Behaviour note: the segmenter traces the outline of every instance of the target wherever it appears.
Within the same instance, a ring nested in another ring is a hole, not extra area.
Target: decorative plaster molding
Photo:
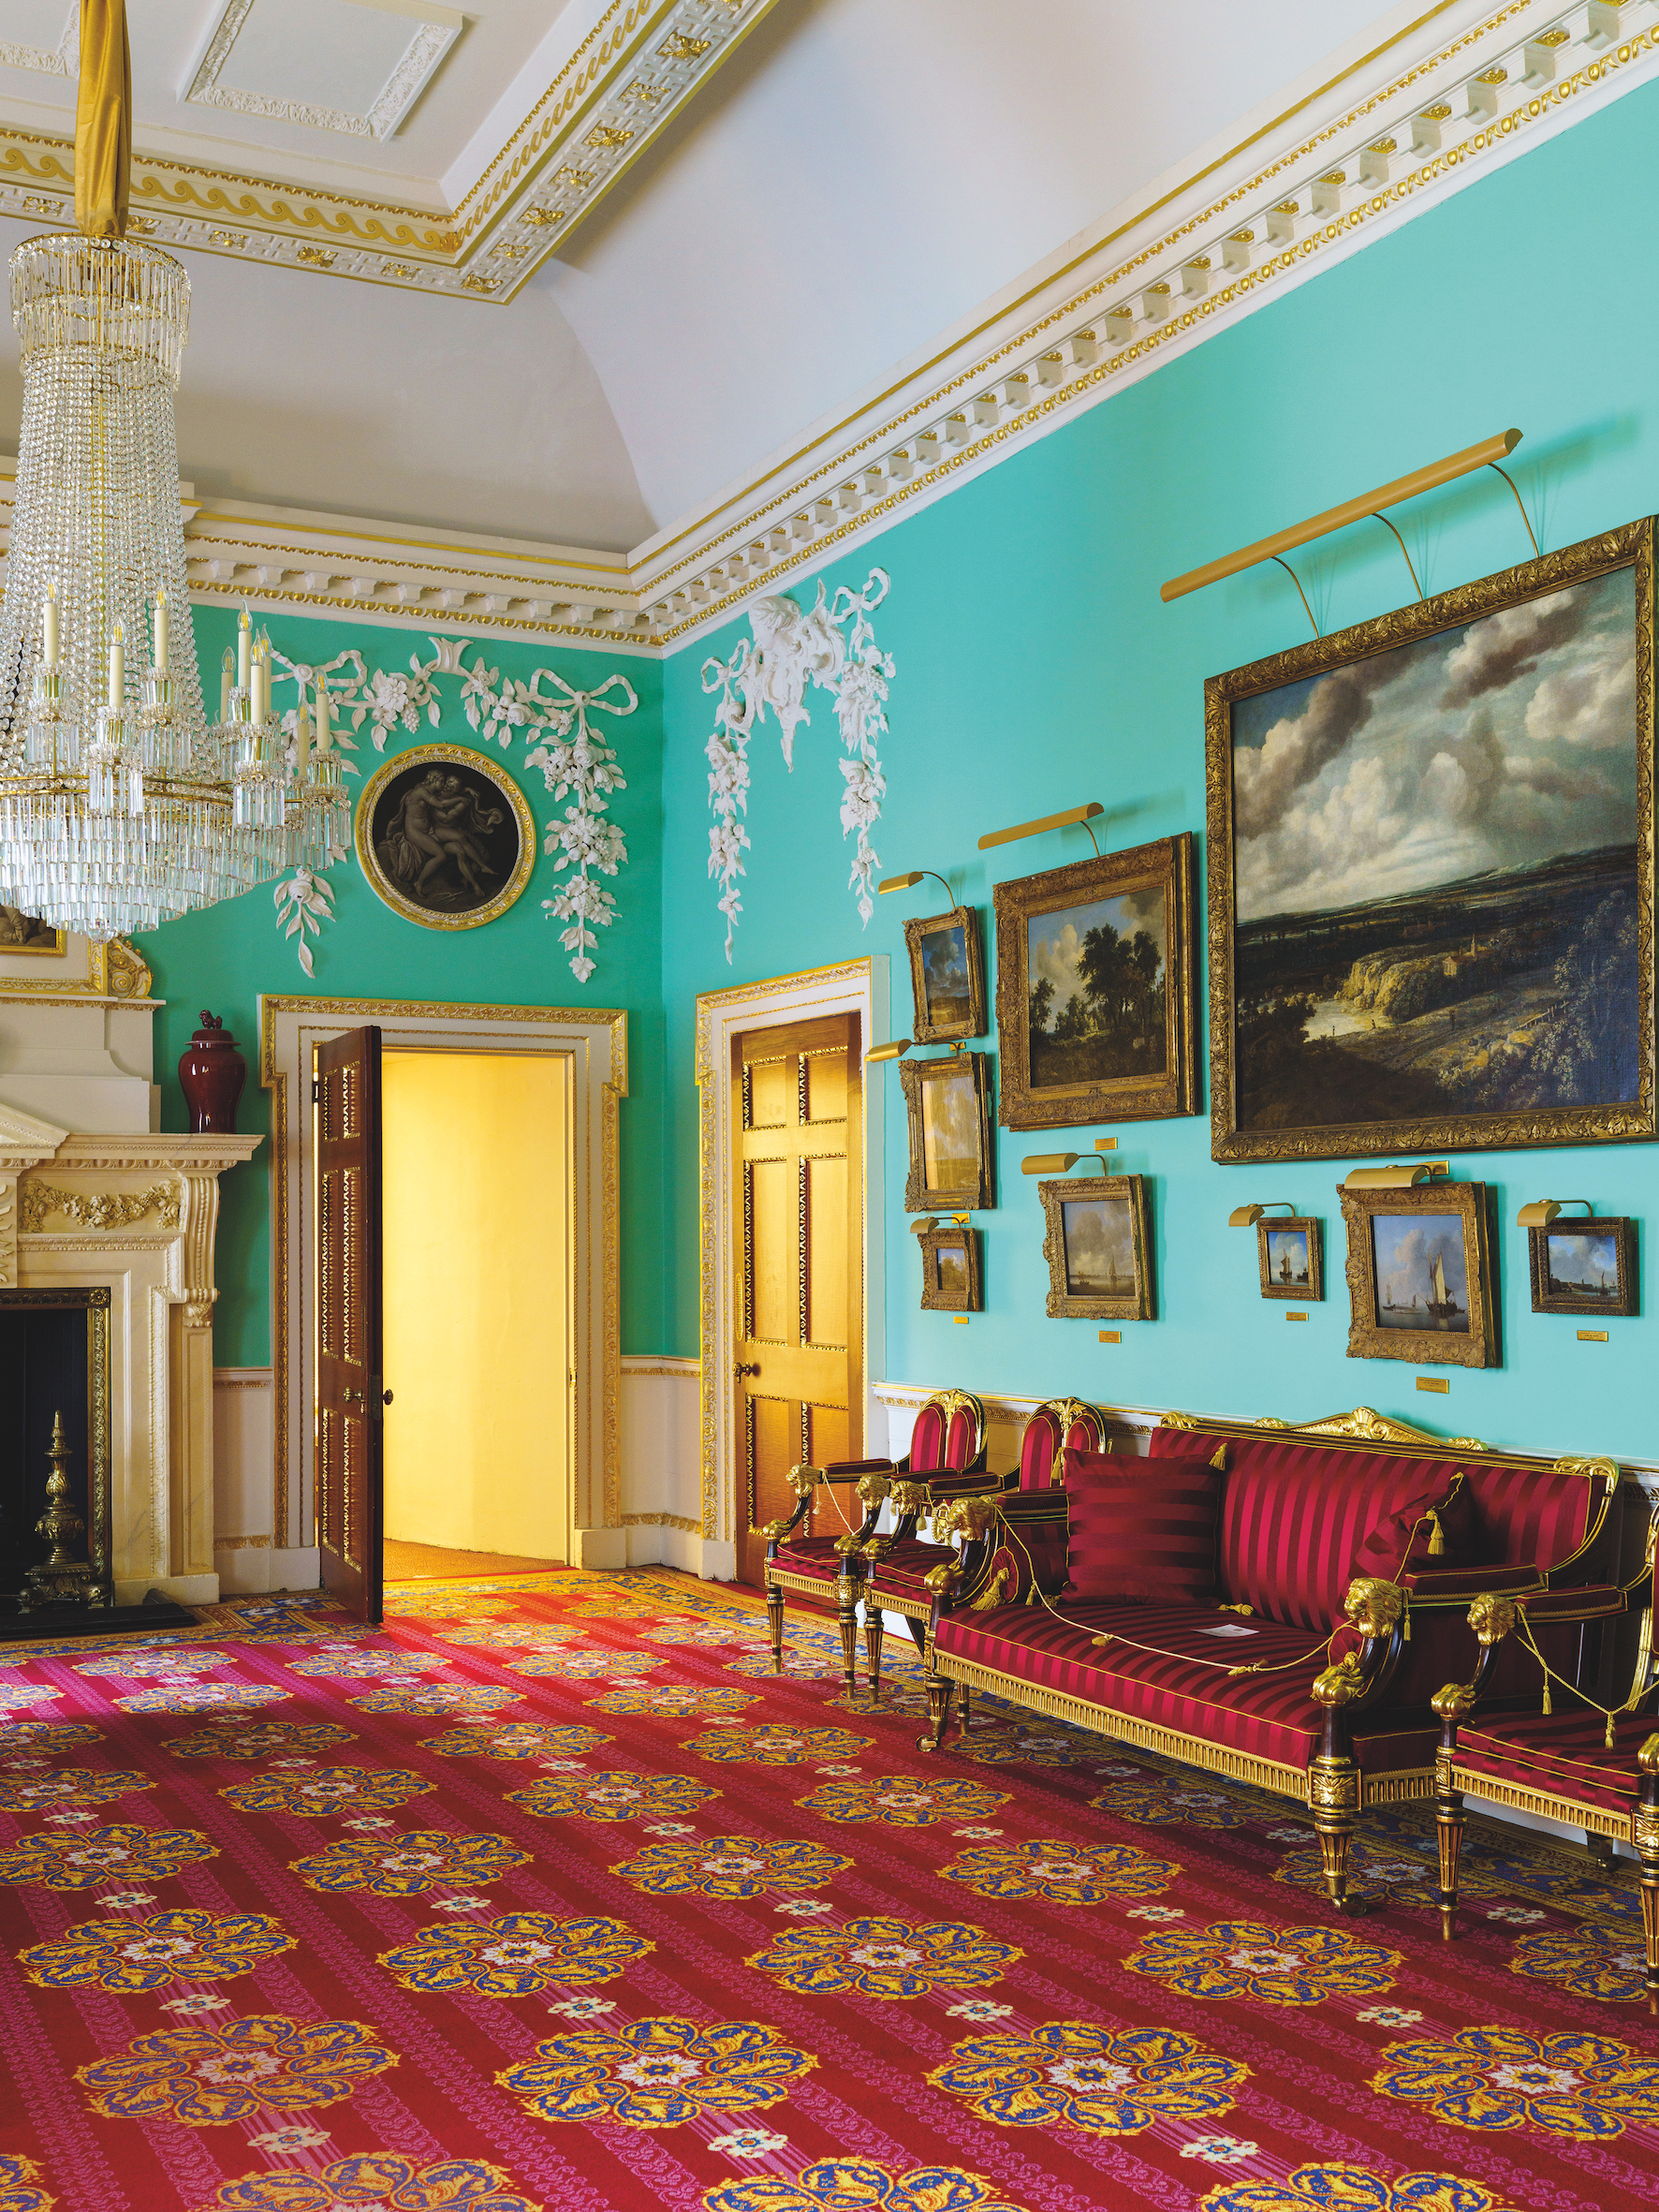
[[[495,303],[507,303],[694,97],[775,0],[611,0],[590,29],[560,60],[547,87],[454,202],[420,206],[204,163],[133,155],[129,229],[160,243]],[[456,34],[436,23],[420,32],[367,117],[272,98],[223,85],[218,79],[251,0],[230,0],[184,96],[191,103],[381,140],[390,134]],[[0,124],[0,214],[72,221],[73,138]],[[453,11],[434,7],[419,11],[447,20]]]
[[[159,1229],[172,1231],[180,1227],[181,1193],[170,1185],[157,1184],[137,1192],[72,1192],[29,1179],[19,1184],[23,1234],[38,1234],[49,1217],[56,1216],[99,1233],[129,1226],[154,1215]],[[206,1179],[216,1184],[216,1171]]]
[[[185,538],[193,597],[374,623],[419,621],[423,628],[591,643],[654,655],[857,545],[1495,169],[1659,74],[1659,0],[1432,1],[1421,15],[1349,68],[1188,175],[1116,212],[1064,258],[1055,257],[939,342],[918,364],[807,431],[797,445],[626,555],[438,533],[391,534],[376,524],[223,503],[209,514],[193,504]],[[427,212],[137,160],[134,203],[173,211],[140,217],[156,239],[309,265],[507,301],[565,231],[536,220],[565,134],[598,111],[580,106],[630,37],[698,38],[729,15],[731,31],[696,63],[712,66],[764,11],[769,0],[676,0],[703,11],[688,32],[668,0],[614,0],[566,70],[466,196],[462,229]],[[49,214],[72,202],[70,143],[0,127],[0,213]],[[535,237],[507,283],[463,266],[466,255],[505,254]],[[666,97],[619,155],[630,159],[665,120]],[[584,212],[614,171],[594,154]],[[245,231],[218,230],[228,214]]]
[[[736,818],[746,812],[749,737],[770,706],[778,719],[785,767],[792,772],[795,731],[811,718],[804,702],[808,683],[831,694],[847,758],[842,761],[844,791],[840,813],[844,837],[856,829],[859,839],[849,883],[857,892],[860,921],[867,925],[874,908],[870,886],[878,859],[868,840],[887,790],[876,746],[888,730],[885,704],[895,663],[877,648],[869,614],[888,596],[888,573],[875,567],[860,593],[842,585],[828,608],[822,580],[810,612],[785,595],[762,597],[748,610],[755,641],[741,640],[729,661],[707,660],[700,673],[705,695],[719,695],[708,745],[710,804],[717,819],[710,833],[709,874],[721,881],[717,908],[727,916],[726,954],[729,964],[741,902],[737,880],[745,873],[741,854],[752,842]],[[841,627],[852,620],[851,633],[844,640]]]
[[[465,25],[463,17],[446,7],[404,6],[397,11],[416,17],[419,26],[366,114],[301,103],[225,84],[222,77],[256,0],[227,0],[200,61],[183,97],[189,103],[379,140],[389,139]]]

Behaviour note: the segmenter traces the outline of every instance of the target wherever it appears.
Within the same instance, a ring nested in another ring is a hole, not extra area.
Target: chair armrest
[[[831,1463],[821,1468],[801,1471],[814,1471],[822,1482],[838,1484],[857,1482],[863,1475],[874,1473],[891,1475],[895,1470],[895,1462],[889,1458],[877,1457],[859,1460]]]
[[[1414,1600],[1452,1604],[1472,1602],[1477,1596],[1490,1591],[1517,1597],[1543,1590],[1545,1578],[1535,1565],[1525,1564],[1414,1569],[1402,1573],[1399,1582]]]
[[[1626,1612],[1629,1593],[1615,1585],[1588,1585],[1576,1587],[1523,1595],[1517,1600],[1530,1621],[1569,1623],[1617,1616]]]
[[[960,1473],[953,1470],[932,1470],[918,1475],[912,1472],[893,1481],[890,1490],[891,1501],[897,1513],[923,1514],[951,1499],[971,1497],[994,1497],[1003,1493],[1010,1480],[982,1469],[976,1472]]]

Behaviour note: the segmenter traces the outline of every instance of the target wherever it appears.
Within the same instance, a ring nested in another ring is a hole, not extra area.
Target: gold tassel
[[[1211,1468],[1221,1471],[1226,1471],[1228,1447],[1225,1441],[1219,1445],[1208,1463]]]
[[[1544,1717],[1551,1717],[1553,1709],[1549,1678],[1547,1674],[1544,1681],[1541,1711]]]
[[[1604,1742],[1604,1748],[1609,1751],[1613,1750],[1615,1744],[1616,1724],[1617,1717],[1615,1712],[1609,1711],[1607,1716]]]
[[[1436,1512],[1431,1510],[1427,1515],[1431,1530],[1428,1550],[1429,1556],[1443,1556],[1446,1550],[1444,1535],[1440,1521]]]

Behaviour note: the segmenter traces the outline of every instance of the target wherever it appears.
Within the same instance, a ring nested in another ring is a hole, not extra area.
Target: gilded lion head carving
[[[1343,1611],[1347,1621],[1368,1640],[1387,1635],[1400,1620],[1404,1610],[1405,1596],[1399,1585],[1378,1578],[1358,1577],[1351,1582],[1344,1601]]]
[[[1468,1625],[1483,1646],[1497,1643],[1513,1630],[1517,1620],[1517,1607],[1512,1600],[1487,1592],[1477,1597],[1472,1604],[1467,1617]]]

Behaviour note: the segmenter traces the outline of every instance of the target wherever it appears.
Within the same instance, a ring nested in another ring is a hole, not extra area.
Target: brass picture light
[[[984,850],[1059,828],[1079,824],[1090,827],[1090,834],[1098,858],[1099,848],[1091,823],[1106,811],[1100,803],[1092,802],[1087,804],[981,835],[978,840],[978,849]]]
[[[1230,1213],[1227,1226],[1234,1228],[1247,1228],[1255,1226],[1271,1206],[1284,1206],[1291,1217],[1296,1217],[1295,1202],[1264,1202],[1238,1207]]]
[[[1547,1226],[1567,1204],[1581,1204],[1585,1206],[1587,1217],[1593,1217],[1593,1202],[1583,1199],[1562,1201],[1549,1199],[1523,1204],[1518,1215],[1518,1225],[1529,1228],[1541,1228]]]
[[[1449,1162],[1439,1161],[1427,1163],[1393,1163],[1379,1167],[1350,1170],[1342,1187],[1345,1191],[1405,1188],[1449,1177]]]

